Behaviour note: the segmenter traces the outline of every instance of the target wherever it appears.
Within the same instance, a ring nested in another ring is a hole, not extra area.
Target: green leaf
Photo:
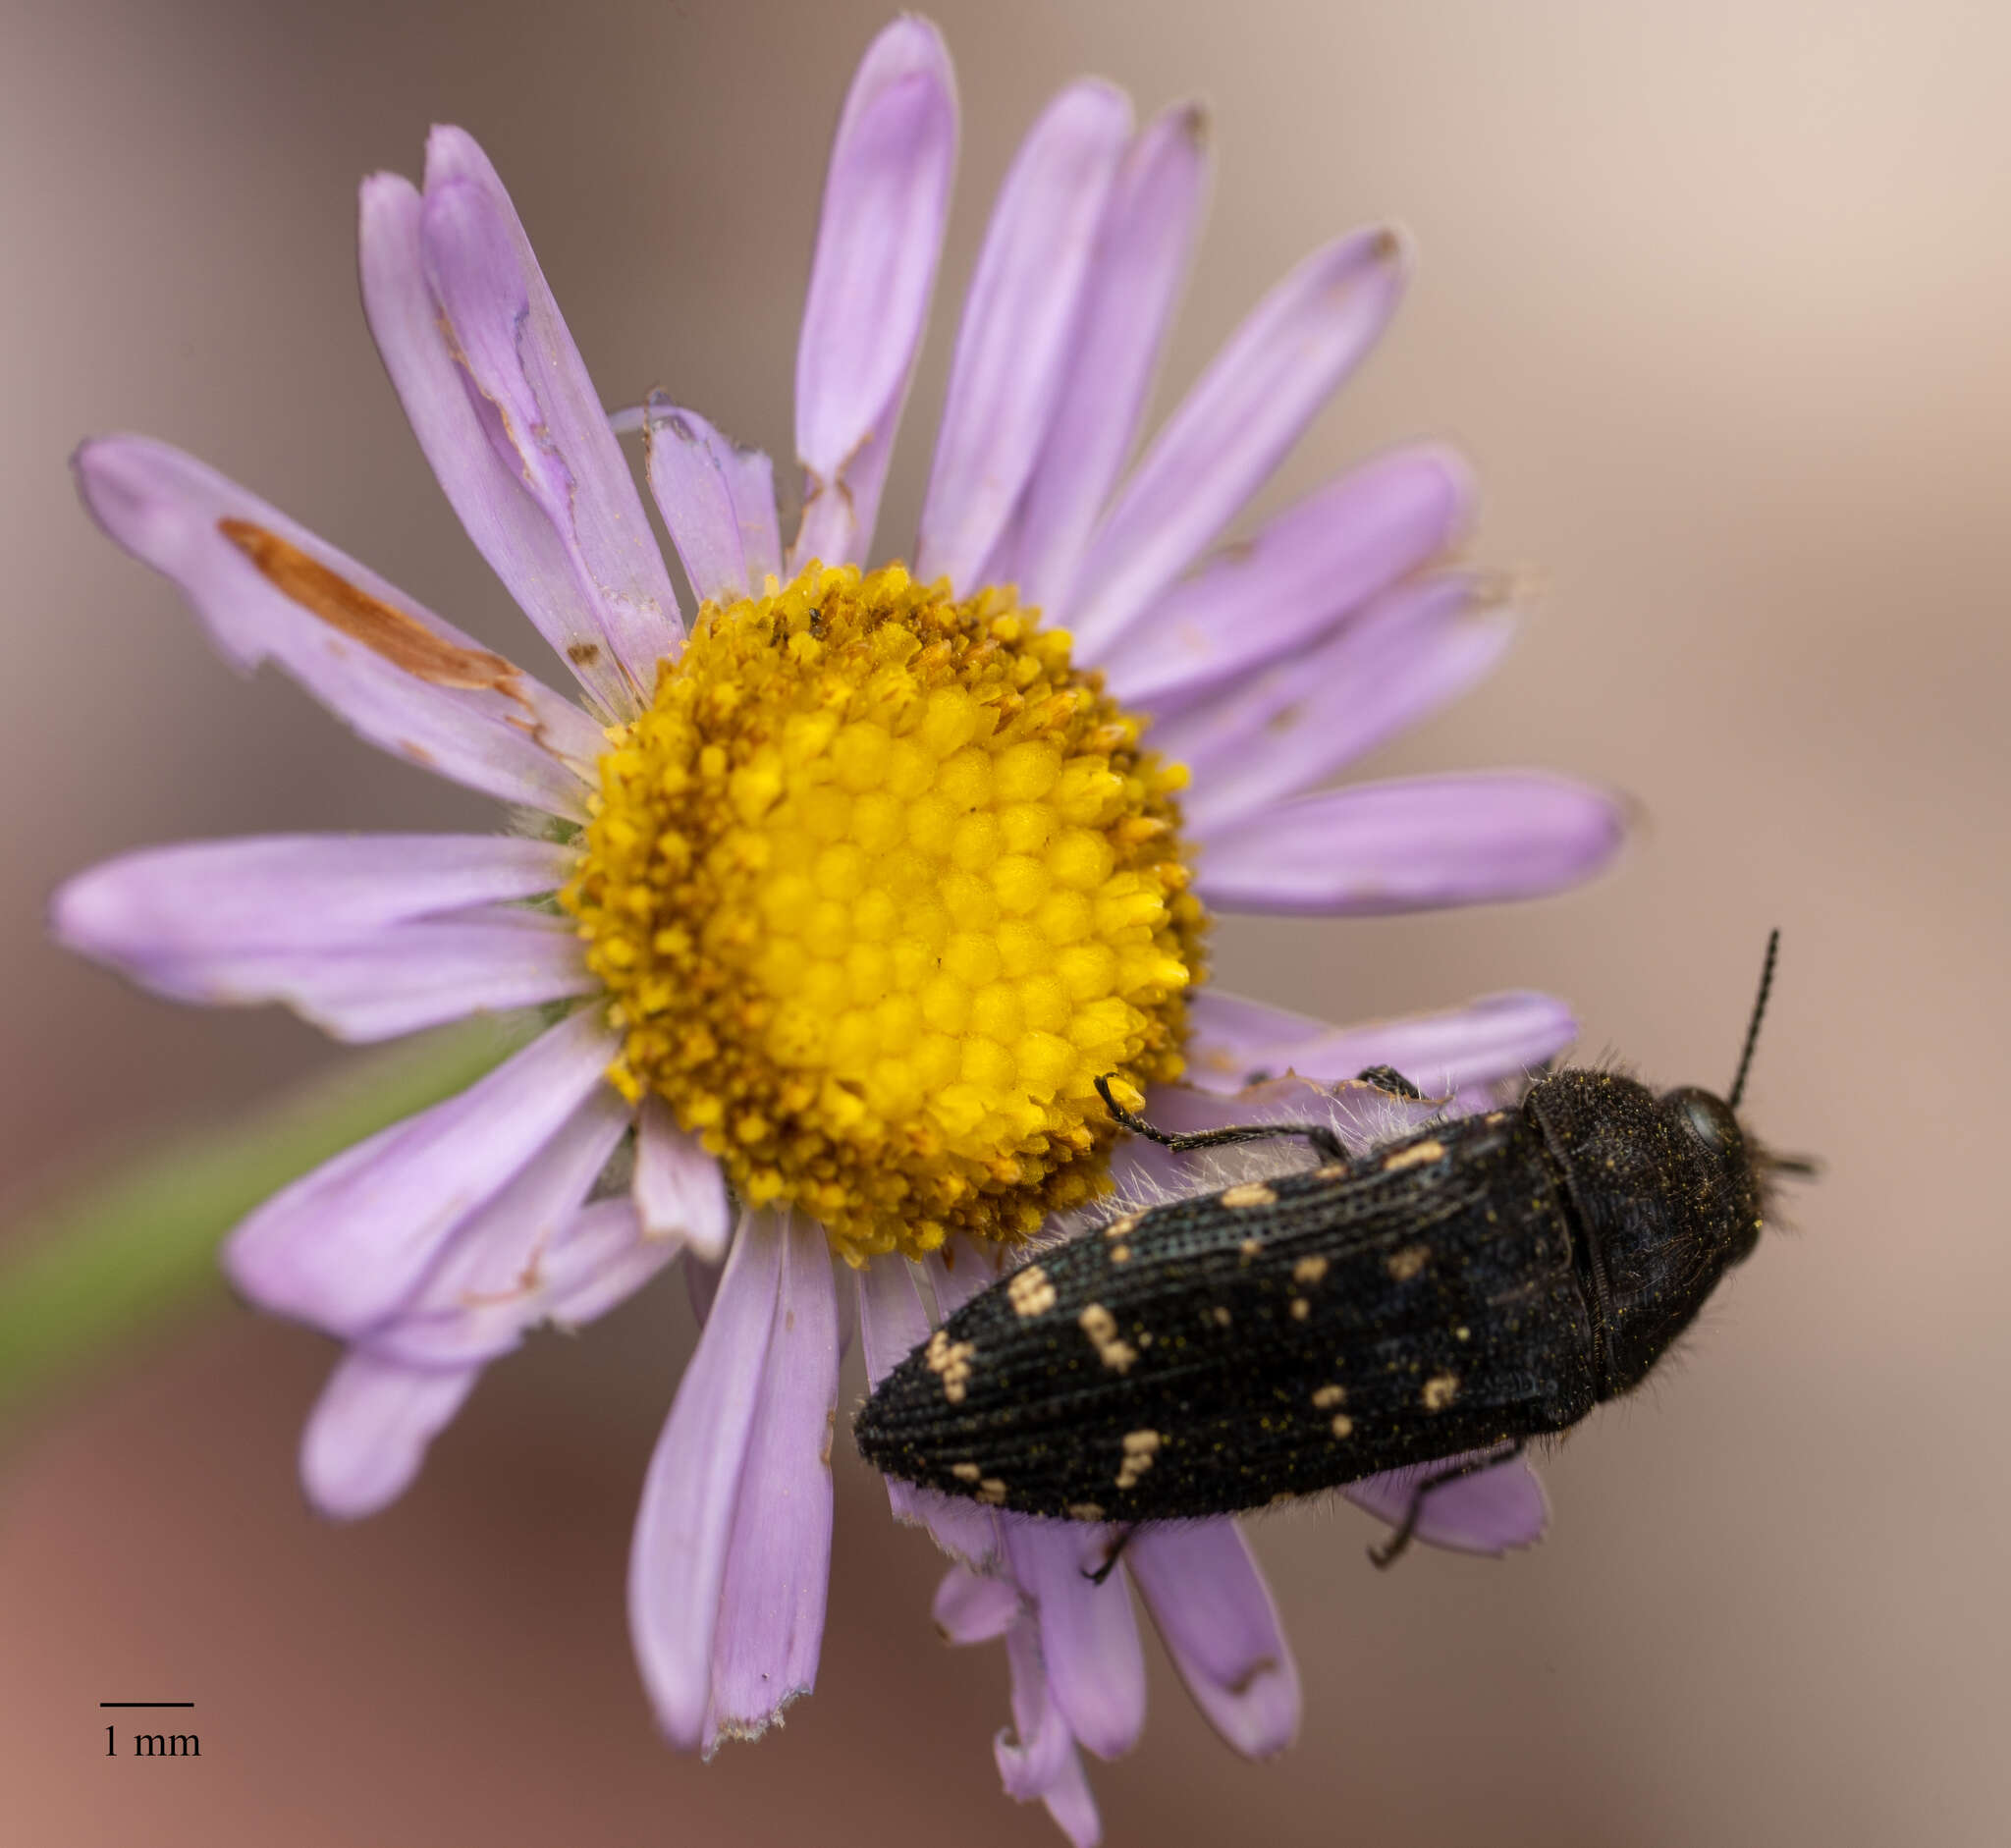
[[[224,1294],[215,1255],[222,1236],[260,1201],[348,1146],[464,1088],[523,1043],[524,1025],[485,1021],[426,1035],[388,1051],[346,1060],[338,1068],[228,1128],[191,1134],[36,1213],[0,1255],[0,1416],[14,1411],[111,1351],[157,1339],[176,1318]]]

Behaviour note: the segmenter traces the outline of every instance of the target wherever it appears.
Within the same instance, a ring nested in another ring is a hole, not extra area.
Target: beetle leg
[[[1366,1083],[1391,1095],[1412,1100],[1422,1100],[1424,1095],[1418,1087],[1391,1066],[1385,1064],[1378,1064],[1364,1069],[1357,1074],[1357,1081]]]
[[[1136,1523],[1124,1527],[1109,1546],[1103,1563],[1093,1570],[1084,1569],[1081,1575],[1093,1584],[1100,1586],[1106,1582],[1117,1565],[1125,1549],[1137,1530]]]
[[[1111,1092],[1109,1076],[1096,1078],[1095,1086],[1114,1118],[1125,1128],[1170,1150],[1178,1152],[1279,1137],[1302,1136],[1329,1162],[1346,1162],[1347,1152],[1335,1133],[1327,1126],[1298,1123],[1270,1123],[1227,1127],[1216,1130],[1177,1134],[1163,1131],[1117,1103]]]
[[[1428,1496],[1437,1489],[1523,1455],[1528,1440],[1518,1437],[1504,1447],[1424,1477],[1415,1485],[1403,1519],[1387,1542],[1369,1549],[1369,1556],[1378,1569],[1386,1569],[1407,1549],[1414,1537]]]

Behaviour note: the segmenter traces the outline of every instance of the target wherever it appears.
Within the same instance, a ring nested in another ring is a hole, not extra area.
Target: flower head
[[[234,664],[270,660],[372,742],[529,816],[507,836],[284,838],[154,848],[81,875],[56,899],[58,935],[160,993],[206,1003],[283,1002],[346,1040],[379,1039],[476,1012],[522,1011],[540,1030],[468,1091],[349,1151],[268,1201],[233,1234],[225,1262],[248,1296],[349,1343],[303,1439],[302,1473],[319,1507],[357,1516],[396,1497],[486,1366],[541,1322],[584,1323],[682,1258],[705,1323],[645,1481],[629,1577],[636,1655],[665,1731],[688,1747],[758,1733],[815,1680],[828,1567],[842,1300],[829,1256],[851,1265],[869,1370],[882,1374],[1005,1257],[1119,1179],[1178,1183],[1155,1152],[1117,1145],[1095,1079],[1165,1119],[1206,1117],[1256,1072],[1332,1077],[1393,1061],[1431,1089],[1475,1094],[1550,1057],[1571,1035],[1567,1011],[1538,995],[1345,1033],[1206,989],[1207,909],[1360,914],[1534,895],[1588,875],[1618,843],[1614,805],[1557,778],[1502,773],[1328,788],[1353,758],[1466,688],[1497,660],[1512,625],[1474,575],[1434,568],[1469,512],[1464,469],[1433,447],[1395,451],[1314,493],[1231,552],[1203,556],[1375,341],[1402,290],[1403,245],[1375,229],[1318,250],[1268,295],[1128,467],[1206,188],[1206,137],[1191,106],[1135,130],[1126,98],[1100,82],[1068,87],[1036,122],[1004,183],[966,298],[912,566],[868,569],[879,499],[934,287],[955,149],[954,85],[935,29],[904,18],[869,48],[840,117],[798,349],[795,424],[804,512],[786,554],[769,463],[663,394],[608,418],[499,179],[466,134],[435,130],[422,188],[382,175],[362,187],[360,263],[368,323],[421,446],[471,540],[579,682],[569,700],[192,458],[136,436],[88,442],[76,460],[83,499],[115,540],[176,580]],[[1020,1522],[894,1487],[895,1505],[959,1557],[937,1609],[953,1640],[1006,1639],[1016,1730],[999,1749],[1008,1790],[1044,1800],[1078,1842],[1097,1827],[1074,1747],[1121,1752],[1142,1723],[1143,1678],[1123,1572],[1093,1588],[1078,1569],[1096,1528]],[[1232,1525],[1140,1535],[1126,1564],[1202,1709],[1238,1750],[1275,1752],[1297,1726],[1297,1680],[1260,1575]],[[1541,1494],[1517,1464],[1433,1504],[1439,1542],[1497,1550],[1541,1527]],[[619,446],[617,427],[642,432],[649,487],[700,605],[686,622]]]

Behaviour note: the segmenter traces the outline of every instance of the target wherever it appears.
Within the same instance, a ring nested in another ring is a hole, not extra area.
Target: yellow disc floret
[[[625,1041],[610,1078],[632,1099],[654,1090],[720,1160],[743,1200],[797,1205],[821,1221],[843,1256],[927,1252],[954,1231],[1012,1239],[1097,1191],[1114,1129],[1093,1081],[1112,1073],[1120,1099],[1180,1073],[1184,989],[1200,976],[1201,906],[1188,890],[1173,797],[1186,773],[1139,748],[1141,726],[1069,663],[1069,641],[993,590],[959,603],[895,566],[870,573],[814,566],[779,593],[703,611],[684,654],[662,669],[652,707],[611,736],[577,876],[565,892]]]

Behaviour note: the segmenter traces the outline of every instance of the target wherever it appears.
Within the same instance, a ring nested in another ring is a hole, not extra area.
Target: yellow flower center
[[[562,900],[575,916],[625,1042],[609,1077],[632,1100],[654,1090],[722,1162],[743,1200],[793,1203],[815,1216],[851,1262],[894,1249],[919,1256],[958,1230],[997,1240],[1020,1236],[1098,1190],[1114,1129],[1093,1081],[1110,1074],[1120,1099],[1180,1073],[1184,989],[1201,975],[1202,907],[1188,890],[1173,797],[1186,773],[1138,748],[1142,725],[1070,665],[1069,642],[994,589],[958,603],[894,565],[872,573],[814,566],[777,593],[703,611],[682,657],[663,667],[651,708],[611,735],[579,869]]]

